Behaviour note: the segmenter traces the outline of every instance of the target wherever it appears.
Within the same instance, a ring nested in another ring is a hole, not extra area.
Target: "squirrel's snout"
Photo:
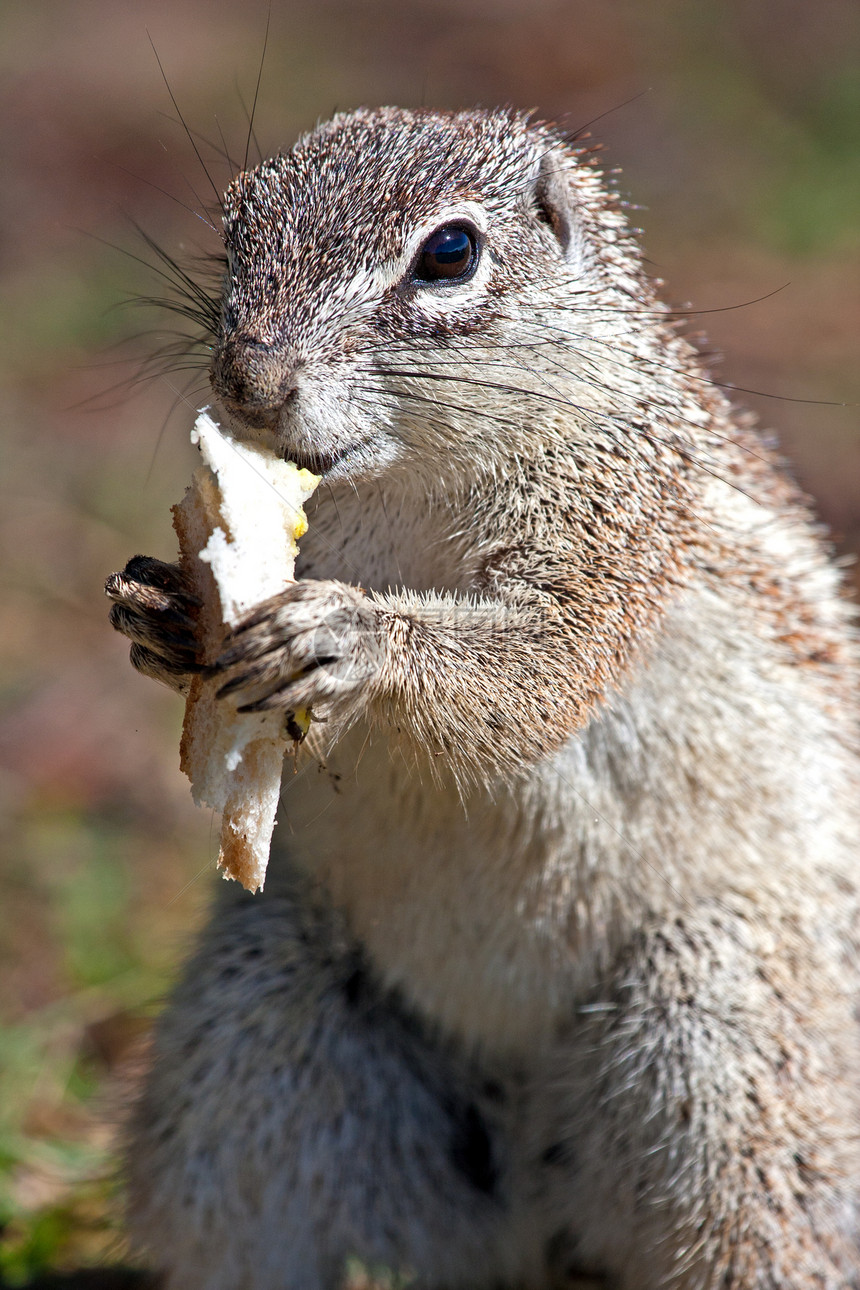
[[[295,396],[297,364],[290,360],[281,349],[250,337],[237,336],[223,343],[215,354],[210,376],[213,391],[231,413],[255,428],[275,429],[284,406]]]

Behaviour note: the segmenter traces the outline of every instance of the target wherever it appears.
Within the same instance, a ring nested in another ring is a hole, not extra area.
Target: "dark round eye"
[[[478,257],[476,237],[468,228],[453,225],[441,228],[431,235],[422,247],[413,271],[413,279],[422,282],[449,281],[467,277],[476,266]]]

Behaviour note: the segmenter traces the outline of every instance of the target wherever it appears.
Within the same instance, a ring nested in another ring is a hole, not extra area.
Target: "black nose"
[[[235,336],[220,345],[213,360],[210,376],[213,391],[229,410],[254,428],[274,428],[285,404],[296,393],[296,365],[280,348],[247,336]]]

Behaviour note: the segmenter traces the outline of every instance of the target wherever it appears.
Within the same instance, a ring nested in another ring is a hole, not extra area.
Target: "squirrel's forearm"
[[[382,658],[375,685],[377,714],[414,745],[417,754],[449,766],[458,779],[469,781],[515,773],[555,752],[586,718],[596,699],[595,685],[582,682],[582,660],[571,647],[570,629],[557,605],[534,598],[511,601],[451,595],[411,595],[407,593],[373,597],[380,614]]]
[[[593,542],[602,535],[596,518],[591,533],[575,529],[558,550],[535,539],[520,517],[517,529],[487,548],[475,577],[476,593],[374,595],[386,653],[377,674],[375,707],[382,718],[438,764],[448,763],[459,780],[473,783],[516,773],[555,753],[596,711],[654,631],[684,578],[668,551],[643,560],[632,519],[629,532],[615,533],[597,550]],[[540,510],[541,523],[548,523],[556,503],[549,494]],[[553,527],[564,533],[564,516]]]

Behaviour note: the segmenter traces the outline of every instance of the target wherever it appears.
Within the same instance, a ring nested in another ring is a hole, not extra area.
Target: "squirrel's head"
[[[511,111],[446,113],[384,109],[337,116],[300,140],[292,150],[239,175],[227,192],[223,213],[227,269],[211,372],[212,389],[239,433],[272,436],[279,452],[334,479],[375,474],[399,465],[411,471],[432,460],[467,467],[529,449],[529,438],[557,424],[573,406],[593,417],[606,393],[594,380],[595,345],[611,348],[617,304],[647,293],[623,216],[583,152],[549,129]]]

